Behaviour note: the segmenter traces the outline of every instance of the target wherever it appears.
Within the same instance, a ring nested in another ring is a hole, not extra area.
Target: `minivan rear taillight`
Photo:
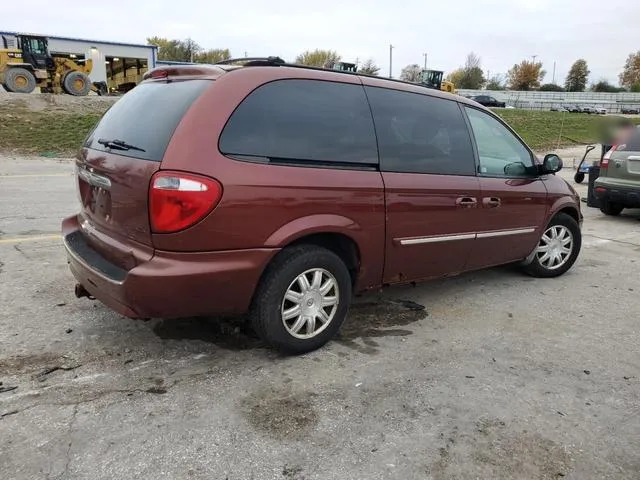
[[[222,196],[222,186],[218,181],[205,177],[180,172],[160,171],[152,177],[149,194],[149,205],[151,229],[155,233],[172,233],[188,228],[201,220],[216,207]]]

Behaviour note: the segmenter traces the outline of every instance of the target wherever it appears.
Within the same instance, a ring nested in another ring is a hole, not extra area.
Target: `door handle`
[[[473,197],[458,197],[456,200],[456,204],[458,207],[467,208],[471,208],[476,206],[477,204],[477,199]]]
[[[483,198],[483,204],[489,208],[493,208],[501,206],[501,199],[496,197],[487,197]]]

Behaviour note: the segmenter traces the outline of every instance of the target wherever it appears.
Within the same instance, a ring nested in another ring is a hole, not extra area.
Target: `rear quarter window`
[[[224,155],[246,160],[267,161],[273,163],[286,163],[337,166],[376,166],[378,162],[376,139],[371,114],[363,87],[359,85],[313,80],[290,79],[273,81],[254,90],[237,108],[230,118],[220,137],[219,148]]]
[[[97,150],[109,150],[106,146],[99,143],[100,139],[110,141],[119,140],[143,150],[111,150],[120,155],[146,160],[161,161],[174,131],[186,112],[203,91],[212,84],[212,80],[189,80],[185,81],[142,83],[126,94],[108,110],[88,137],[85,143],[86,147]]]

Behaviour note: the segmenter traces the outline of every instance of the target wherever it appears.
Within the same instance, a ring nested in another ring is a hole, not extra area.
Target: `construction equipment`
[[[448,92],[451,93],[457,93],[454,83],[443,79],[444,72],[436,70],[425,70],[421,70],[419,83],[425,87]]]
[[[341,62],[337,62],[333,64],[332,69],[340,71],[354,72],[355,74],[357,71],[357,65],[354,63]]]
[[[64,92],[76,96],[85,96],[92,90],[100,94],[106,93],[106,85],[99,83],[93,84],[89,77],[93,64],[91,58],[81,62],[62,57],[55,57],[50,54],[48,47],[48,38],[40,36],[21,34],[14,36],[2,36],[2,44],[0,50],[0,82],[8,92],[31,93],[39,86],[41,92],[56,93]]]

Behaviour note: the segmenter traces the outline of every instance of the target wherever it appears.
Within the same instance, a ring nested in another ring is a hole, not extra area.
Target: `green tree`
[[[479,89],[483,87],[486,82],[483,71],[481,67],[481,59],[473,51],[467,55],[464,67],[462,67],[462,75],[458,83],[454,82],[457,88],[470,89]]]
[[[540,86],[540,91],[559,92],[564,92],[565,90],[564,88],[559,85],[552,83],[547,83],[549,84],[544,84]]]
[[[467,56],[464,66],[458,68],[448,74],[445,79],[455,84],[456,88],[469,89],[479,89],[483,87],[486,82],[483,71],[481,67],[481,60],[475,53],[471,52]]]
[[[330,50],[315,49],[314,51],[308,50],[296,56],[295,63],[303,65],[328,68],[332,68],[335,63],[341,61],[341,56],[336,51]]]
[[[155,36],[155,37],[146,38],[149,45],[156,45],[158,48],[158,60],[179,61],[185,61],[183,58],[184,53],[181,48],[180,40],[168,40],[170,39]]]
[[[505,90],[505,87],[504,82],[501,76],[499,75],[493,75],[488,81],[485,87],[487,90],[500,91]]]
[[[636,84],[640,84],[640,50],[636,52],[629,54],[624,67],[623,71],[620,73],[619,78],[620,85],[630,89]]]
[[[231,54],[229,49],[209,49],[211,50],[202,51],[196,55],[195,61],[199,63],[203,63],[214,64],[231,58]]]
[[[195,62],[198,54],[202,52],[202,48],[193,40],[190,37],[180,42],[184,53],[185,61]]]
[[[380,66],[379,68],[374,62],[373,59],[367,59],[362,65],[358,67],[358,72],[361,73],[369,75],[378,75],[380,70]]]
[[[460,86],[464,75],[464,69],[462,68],[457,68],[451,72],[446,76],[446,80],[453,83],[456,87],[457,88],[464,88]]]
[[[565,82],[565,89],[569,92],[582,92],[585,90],[589,74],[590,74],[587,63],[584,59],[578,59],[572,65],[567,75]]]
[[[546,73],[542,68],[542,63],[523,60],[520,64],[516,64],[507,72],[508,86],[511,90],[525,91],[532,90],[539,88],[540,84]]]
[[[177,61],[188,62],[195,61],[197,55],[203,50],[196,42],[189,38],[185,40],[168,39],[158,36],[146,39],[148,44],[158,46],[158,60]]]
[[[404,67],[401,72],[400,76],[400,80],[416,83],[420,81],[422,69],[418,64],[412,64]]]
[[[636,93],[640,93],[640,81],[635,83],[630,87],[630,92]]]
[[[624,91],[624,88],[614,86],[605,79],[602,79],[597,82],[591,86],[591,90],[595,92],[618,93],[616,92]]]

